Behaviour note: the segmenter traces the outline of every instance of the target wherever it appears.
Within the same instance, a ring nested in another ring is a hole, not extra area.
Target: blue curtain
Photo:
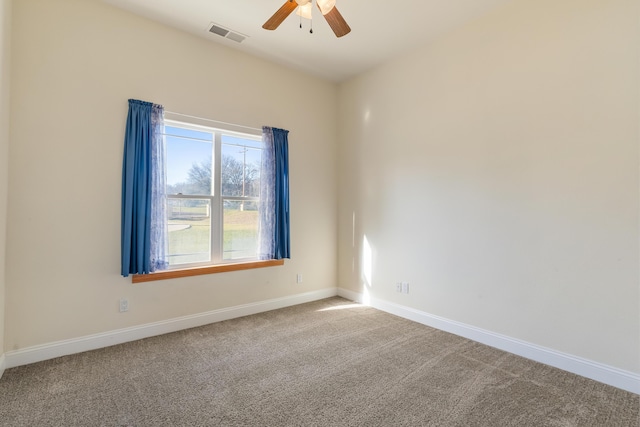
[[[146,274],[166,267],[166,231],[163,237],[163,232],[166,228],[166,221],[162,216],[166,212],[164,196],[165,181],[164,150],[162,144],[162,126],[163,106],[137,100],[129,100],[129,109],[126,126],[124,145],[122,191],[121,244],[121,273],[125,278],[130,274]],[[163,239],[158,243],[157,238]]]
[[[277,259],[290,258],[290,225],[289,192],[288,143],[288,131],[264,126],[263,131],[263,156],[261,173],[260,240],[260,246],[259,255],[261,259]]]

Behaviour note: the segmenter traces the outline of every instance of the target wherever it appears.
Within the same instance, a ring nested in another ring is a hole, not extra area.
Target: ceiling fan
[[[268,19],[262,27],[268,30],[275,30],[296,8],[300,7],[299,15],[310,19],[311,6],[314,0],[286,0],[283,6],[278,9],[272,17]],[[337,37],[341,37],[349,33],[351,29],[335,6],[336,0],[316,0],[316,5]],[[307,11],[303,11],[303,8],[307,8]]]

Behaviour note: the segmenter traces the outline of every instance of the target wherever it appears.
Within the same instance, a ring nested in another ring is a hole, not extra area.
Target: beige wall
[[[14,4],[13,32],[11,157],[7,273],[6,351],[248,303],[336,287],[336,133],[337,86],[242,54],[217,44],[159,25],[94,0],[21,0]],[[293,258],[285,266],[132,285],[130,279],[119,277],[121,172],[123,136],[129,97],[163,104],[167,110],[255,127],[269,125],[289,129]],[[118,314],[118,298],[129,297],[130,312]],[[294,283],[297,272],[304,274],[304,284]]]
[[[7,213],[9,153],[9,128],[10,72],[10,41],[12,0],[0,0],[0,7],[0,357],[4,354],[5,304],[5,283],[6,279],[5,266]]]
[[[524,0],[509,4],[422,48],[340,86],[339,201],[339,282],[341,287],[473,326],[636,373],[640,372],[639,213],[639,2],[635,0]],[[409,281],[410,295],[395,293],[395,282]],[[373,265],[369,275],[362,269],[362,262],[367,256]]]
[[[640,372],[639,211],[639,6],[636,0],[520,0],[339,87],[262,61],[129,14],[94,0],[21,0],[13,4],[11,80],[11,134],[1,125],[0,159],[6,166],[9,136],[11,140],[10,188],[0,174],[0,248],[8,192],[6,298],[0,301],[0,327],[6,317],[5,351],[257,301],[333,287],[337,276],[342,287],[461,322],[630,371]],[[172,280],[136,285],[119,276],[120,194],[122,143],[128,97],[162,103],[168,110],[252,126],[266,124],[290,129],[293,257],[284,267]],[[8,124],[8,34],[2,26],[2,123]],[[410,295],[395,293],[397,281],[411,282]],[[119,297],[130,299],[129,313],[116,312]],[[373,265],[366,281],[361,266],[364,253]],[[4,25],[11,1],[1,0]],[[304,273],[305,283],[294,284],[297,272]],[[332,113],[339,104],[340,121]]]

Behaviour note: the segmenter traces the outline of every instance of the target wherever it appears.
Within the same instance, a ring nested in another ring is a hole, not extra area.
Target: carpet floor
[[[6,370],[0,382],[0,426],[394,426],[639,426],[640,396],[572,374],[336,297],[119,345]]]

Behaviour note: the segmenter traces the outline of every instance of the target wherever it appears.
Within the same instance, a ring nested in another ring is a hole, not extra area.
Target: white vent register
[[[209,32],[236,42],[241,44],[248,36],[242,34],[238,32],[233,31],[229,29],[214,23],[211,23],[208,28]]]

